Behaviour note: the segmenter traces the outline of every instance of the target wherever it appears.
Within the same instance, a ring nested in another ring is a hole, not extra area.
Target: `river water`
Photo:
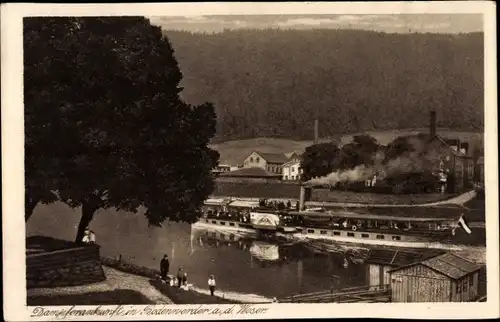
[[[97,243],[101,246],[101,256],[117,257],[121,255],[123,259],[135,264],[157,269],[163,254],[168,254],[170,259],[170,273],[174,274],[180,266],[188,273],[189,283],[202,290],[208,289],[207,280],[210,274],[215,274],[218,289],[234,297],[267,298],[288,296],[299,293],[304,293],[364,285],[368,284],[366,265],[349,263],[348,267],[344,267],[344,257],[337,253],[326,253],[314,250],[301,244],[288,243],[256,239],[253,235],[223,231],[219,229],[208,230],[193,228],[190,224],[176,223],[167,224],[163,227],[149,227],[145,218],[141,213],[135,214],[110,210],[98,210],[90,227],[96,234]],[[26,231],[27,236],[42,235],[69,240],[74,240],[80,215],[80,209],[72,209],[61,203],[57,203],[50,205],[39,205],[27,224]]]
[[[220,231],[208,231],[201,229],[192,229],[190,224],[172,223],[163,227],[149,227],[143,214],[135,214],[110,210],[98,210],[90,227],[96,234],[97,243],[101,246],[101,255],[115,257],[122,255],[122,258],[135,264],[158,269],[161,257],[166,253],[170,258],[170,272],[174,274],[180,266],[188,273],[189,282],[200,289],[208,289],[207,282],[208,276],[213,273],[216,277],[217,286],[220,290],[247,296],[253,294],[267,298],[287,296],[301,292],[322,291],[329,288],[341,288],[366,284],[366,271],[363,265],[352,264],[345,269],[343,257],[336,254],[318,253],[299,244],[295,244],[256,240],[255,236],[238,233],[231,234]],[[60,202],[50,205],[39,205],[28,222],[26,230],[27,236],[42,235],[69,240],[74,240],[80,213],[79,209],[73,210]]]

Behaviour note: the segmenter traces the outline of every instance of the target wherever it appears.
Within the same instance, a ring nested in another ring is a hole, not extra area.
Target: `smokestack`
[[[436,111],[431,111],[430,114],[430,138],[433,139],[436,137]]]
[[[318,143],[319,135],[319,126],[318,121],[319,120],[315,119],[314,124],[314,144],[317,144]]]
[[[301,185],[300,188],[299,207],[299,211],[305,210],[305,202],[309,200],[311,196],[312,191],[312,188]]]
[[[300,186],[300,190],[299,205],[299,211],[302,211],[304,209],[305,203],[305,197],[306,191],[305,193],[305,188],[304,186]]]

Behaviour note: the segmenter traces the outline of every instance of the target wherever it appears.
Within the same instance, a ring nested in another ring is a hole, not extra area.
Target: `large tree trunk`
[[[93,218],[95,212],[99,207],[96,201],[87,201],[82,204],[82,215],[78,228],[76,237],[75,242],[79,243],[83,241],[82,240],[84,236],[85,229],[86,229]]]
[[[26,189],[25,196],[25,222],[27,222],[32,215],[34,210],[34,209],[40,200],[40,199],[41,198],[30,195],[30,194]]]

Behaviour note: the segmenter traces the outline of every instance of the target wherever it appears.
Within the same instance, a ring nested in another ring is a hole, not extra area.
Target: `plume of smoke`
[[[314,178],[304,184],[314,186],[335,186],[339,183],[345,183],[358,182],[372,179],[376,175],[378,180],[383,180],[390,176],[407,173],[418,172],[434,172],[439,164],[442,153],[441,149],[425,141],[418,137],[408,137],[408,143],[412,146],[411,150],[407,151],[395,159],[385,160],[385,154],[381,151],[377,151],[372,157],[372,165],[360,165],[348,170],[339,170],[322,177]]]

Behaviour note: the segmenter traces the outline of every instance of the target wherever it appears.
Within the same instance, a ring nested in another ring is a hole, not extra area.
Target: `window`
[[[260,158],[258,156],[256,159],[256,163],[259,163],[260,162]]]
[[[250,158],[250,163],[253,163],[253,157]]]
[[[291,178],[293,180],[295,180],[295,176],[292,175]]]
[[[376,238],[379,239],[385,239],[385,236],[383,235],[377,235]]]
[[[401,240],[401,237],[399,236],[392,236],[392,240]]]
[[[288,176],[286,175],[284,176],[285,180],[288,180]]]
[[[340,236],[340,232],[336,231],[335,232],[334,230],[333,235],[338,236]]]
[[[229,226],[234,226],[236,224],[232,223],[229,223]]]
[[[473,280],[474,282],[473,276],[469,276],[469,286],[472,287],[473,285]]]
[[[328,231],[322,230],[321,229],[320,234],[324,235],[328,233],[326,232]]]
[[[312,229],[308,229],[307,232],[310,233],[314,233],[314,230]]]
[[[457,293],[461,293],[461,282],[457,281],[456,284],[456,291]]]
[[[212,221],[212,224],[216,224],[217,222],[216,221]]]
[[[291,172],[294,173],[295,172],[295,168],[293,167],[291,167]]]
[[[351,232],[347,233],[347,236],[352,237],[356,236],[355,235],[354,233],[349,233]]]
[[[364,238],[368,238],[369,236],[369,234],[361,234],[361,237]]]
[[[463,280],[463,291],[466,292],[467,290],[467,285],[468,285],[467,281],[468,277],[465,277]]]
[[[223,222],[220,222],[221,225],[225,225],[227,223]]]

